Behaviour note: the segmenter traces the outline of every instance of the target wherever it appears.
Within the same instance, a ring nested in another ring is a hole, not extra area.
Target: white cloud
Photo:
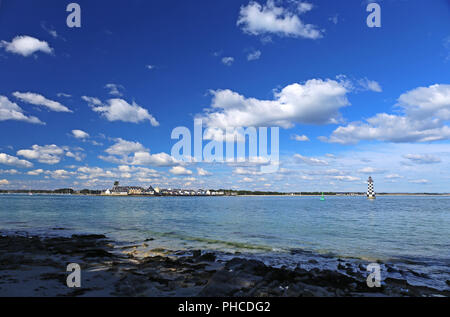
[[[450,127],[444,123],[450,119],[450,85],[434,85],[427,87],[420,87],[401,95],[398,100],[397,106],[401,108],[403,115],[393,115],[382,113],[376,115],[366,120],[366,122],[353,122],[346,126],[338,127],[329,138],[321,138],[321,140],[336,143],[347,144],[356,143],[362,140],[376,140],[394,142],[398,143],[403,142],[427,142],[450,139]]]
[[[4,153],[0,153],[0,164],[8,165],[10,166],[14,166],[22,168],[30,168],[34,165],[30,162],[25,160],[22,160],[18,158]]]
[[[20,174],[20,172],[15,169],[11,169],[7,170],[0,170],[0,174],[6,174],[13,175]]]
[[[279,92],[275,92],[275,100],[261,100],[254,98],[247,98],[237,93],[230,90],[221,90],[211,91],[213,98],[211,108],[207,110],[206,115],[198,117],[209,127],[224,129],[232,127],[241,127],[280,126],[284,128],[291,128],[295,123],[312,124],[320,124],[335,123],[339,122],[341,117],[339,109],[350,104],[346,95],[348,91],[343,84],[333,80],[312,79],[303,84],[295,83],[284,88]]]
[[[157,67],[154,65],[146,65],[146,68],[150,70],[153,70]]]
[[[377,82],[373,80],[370,80],[366,78],[359,80],[359,84],[362,88],[362,89],[371,91],[376,92],[382,92],[382,88],[380,84]]]
[[[60,170],[51,171],[50,174],[52,178],[59,179],[66,179],[70,177],[70,176],[76,174],[73,172],[69,172],[65,170],[59,169]]]
[[[233,173],[237,175],[250,175],[255,176],[262,175],[264,174],[260,171],[252,169],[247,169],[240,167],[233,169]]]
[[[332,22],[332,23],[336,25],[337,23],[338,25],[339,20],[339,16],[338,14],[334,14],[336,15],[331,16],[328,20]]]
[[[354,182],[362,180],[360,178],[346,175],[347,176],[332,176],[330,177],[336,180],[350,182]]]
[[[54,28],[47,26],[47,25],[44,21],[42,23],[41,21],[41,26],[43,30],[44,30],[54,38],[55,38],[55,39],[59,37],[57,32],[58,31],[54,30]]]
[[[213,173],[209,172],[202,168],[197,168],[197,172],[199,176],[211,176],[212,174]]]
[[[135,165],[139,165],[162,166],[172,166],[178,163],[179,163],[176,159],[169,155],[165,153],[151,154],[148,152],[135,152],[131,164]]]
[[[412,162],[418,164],[434,164],[442,162],[440,161],[442,160],[438,157],[432,155],[426,154],[421,155],[419,154],[409,154],[402,156],[406,159],[407,159]]]
[[[71,157],[77,160],[77,161],[81,161],[84,156],[79,152],[83,150],[79,148],[75,149],[78,151],[72,152],[67,146],[61,147],[54,145],[44,145],[46,146],[33,145],[31,149],[23,149],[18,151],[17,154],[31,160],[36,160],[41,163],[52,165],[56,164],[60,162],[64,156]]]
[[[431,118],[436,118],[442,120],[450,120],[450,84],[437,84],[427,87],[420,87],[403,94],[398,98],[398,106],[404,109],[405,113],[412,118],[418,119]]]
[[[4,47],[7,52],[18,54],[27,57],[39,51],[49,54],[53,54],[53,49],[49,46],[47,42],[38,40],[38,39],[28,36],[16,36],[11,42],[1,41],[0,47]]]
[[[170,169],[170,173],[174,174],[175,175],[191,175],[192,173],[192,171],[185,168],[181,166],[174,166],[174,167]]]
[[[65,155],[65,156],[70,157],[80,162],[81,161],[85,158],[85,154],[84,154],[80,152],[75,152],[67,151]]]
[[[110,156],[104,157],[102,156],[98,157],[106,161],[123,164],[140,165],[163,166],[172,166],[179,163],[179,162],[169,155],[165,153],[150,154],[149,150],[144,147],[141,143],[128,141],[119,138],[114,145],[105,150],[106,153],[110,154]]]
[[[377,174],[386,172],[384,170],[371,167],[366,167],[358,170],[359,173],[368,174]]]
[[[4,179],[1,179],[0,181],[0,185],[9,185],[10,184],[8,180]]]
[[[430,183],[430,181],[426,179],[420,179],[416,180],[411,180],[408,182],[415,184],[426,184]]]
[[[42,106],[43,106],[53,111],[58,112],[73,112],[65,106],[58,102],[51,100],[50,100],[39,94],[29,92],[23,93],[18,92],[14,92],[13,95],[14,96],[23,102],[35,105]]]
[[[45,124],[36,117],[32,116],[25,116],[23,109],[19,107],[16,103],[11,102],[7,97],[0,95],[0,121],[12,120],[21,121],[37,124]]]
[[[130,105],[127,101],[117,98],[108,100],[107,104],[103,104],[98,98],[92,97],[83,96],[82,99],[88,102],[94,112],[100,113],[109,121],[120,121],[134,123],[139,123],[148,120],[152,126],[159,126],[159,122],[149,113],[147,109],[143,108],[134,102]]]
[[[119,97],[123,96],[122,90],[125,88],[121,85],[111,83],[106,85],[105,84],[105,88],[109,90],[109,94],[115,96]]]
[[[232,57],[223,57],[221,61],[222,61],[223,64],[227,66],[231,66],[233,64],[234,60],[234,58]]]
[[[116,139],[116,143],[107,149],[105,152],[111,155],[124,156],[126,156],[132,153],[137,152],[141,152],[146,151],[145,147],[141,144],[138,142],[127,141],[120,138]]]
[[[97,106],[101,106],[102,104],[101,100],[95,97],[82,96],[81,98],[85,101],[92,107]]]
[[[384,177],[387,179],[399,179],[404,177],[398,174],[389,174]]]
[[[81,130],[72,130],[72,134],[75,138],[80,139],[84,139],[89,138],[89,134]]]
[[[36,176],[40,175],[44,173],[44,170],[42,169],[35,169],[37,170],[33,170],[26,173],[31,176]]]
[[[305,13],[311,11],[313,8],[314,7],[313,4],[306,2],[299,2],[298,5],[298,12],[301,13]]]
[[[329,164],[327,161],[316,158],[308,157],[303,156],[299,154],[295,154],[294,157],[297,161],[308,164],[308,165],[325,166]]]
[[[264,6],[252,0],[247,6],[242,6],[240,9],[240,14],[237,23],[245,33],[253,35],[259,35],[276,34],[280,36],[295,37],[300,37],[310,39],[317,39],[323,37],[322,33],[315,25],[303,23],[297,14],[288,8],[278,7],[273,0],[268,0]],[[303,13],[313,8],[306,5],[308,4],[298,5],[298,10],[303,10]]]
[[[256,51],[250,52],[247,56],[247,60],[250,61],[258,60],[261,56],[262,55],[261,51],[257,50]]]
[[[295,135],[294,134],[293,139],[300,142],[306,142],[311,140],[305,135]]]

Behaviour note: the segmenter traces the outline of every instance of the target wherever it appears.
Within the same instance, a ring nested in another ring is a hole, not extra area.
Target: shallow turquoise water
[[[193,249],[214,250],[225,257],[239,251],[242,256],[253,257],[275,266],[287,265],[308,267],[312,258],[317,260],[318,266],[329,269],[336,269],[338,257],[346,257],[355,263],[368,263],[379,259],[394,266],[403,273],[386,273],[384,277],[406,278],[410,283],[448,290],[450,277],[450,197],[427,197],[411,196],[379,197],[374,202],[361,197],[330,197],[324,202],[318,197],[109,197],[52,195],[0,195],[0,233],[36,234],[43,236],[69,236],[75,233],[87,233],[104,234],[120,244],[139,243],[150,238],[149,248],[161,247],[173,250],[189,250]],[[425,274],[422,278],[417,272]]]
[[[102,233],[116,240],[127,242],[141,241],[152,237],[173,248],[190,248],[213,249],[225,251],[240,249],[256,252],[263,251],[287,251],[291,249],[301,249],[352,257],[375,259],[406,258],[450,260],[450,197],[380,197],[374,201],[369,201],[362,197],[329,197],[324,203],[317,197],[192,197],[156,198],[25,195],[0,195],[0,229],[4,231],[19,230],[41,234]],[[63,228],[67,231],[58,231],[54,228]]]

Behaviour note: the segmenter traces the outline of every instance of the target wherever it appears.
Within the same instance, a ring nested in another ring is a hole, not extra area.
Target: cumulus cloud
[[[142,145],[141,143],[137,142],[127,141],[119,138],[114,145],[113,145],[104,151],[110,155],[108,156],[98,156],[103,160],[115,163],[123,164],[138,165],[163,166],[171,166],[175,165],[179,163],[176,159],[169,155],[165,153],[151,154],[149,150]]]
[[[138,142],[127,141],[120,138],[117,138],[115,144],[108,148],[105,152],[111,155],[124,156],[128,155],[135,152],[141,152],[146,151],[145,147],[141,144]]]
[[[313,9],[311,5],[307,3],[300,3],[295,11],[281,6],[277,6],[273,0],[269,0],[264,4],[262,5],[252,0],[248,5],[241,7],[237,25],[240,26],[245,33],[253,35],[260,35],[275,34],[280,36],[293,37],[299,37],[309,39],[317,39],[323,37],[322,33],[315,25],[309,24],[305,24],[300,18],[297,12],[301,14]]]
[[[213,173],[209,172],[202,168],[197,168],[197,172],[199,176],[211,176],[212,174]]]
[[[222,60],[221,60],[223,64],[227,66],[231,66],[234,62],[234,58],[232,57],[223,57]]]
[[[310,157],[306,157],[299,154],[295,154],[294,157],[298,162],[305,163],[309,165],[323,166],[328,165],[328,163],[327,161],[316,158]]]
[[[387,179],[399,179],[404,177],[398,174],[389,174],[384,177]]]
[[[292,137],[295,141],[304,142],[310,141],[311,140],[307,137],[309,136],[303,135],[295,135]]]
[[[339,181],[352,182],[360,181],[361,180],[360,178],[347,175],[343,176],[339,175],[340,176],[331,176],[331,178],[332,178]]]
[[[151,154],[148,152],[135,152],[131,164],[135,165],[139,165],[162,166],[172,166],[178,163],[179,163],[175,158],[171,156],[166,153]]]
[[[376,81],[367,79],[368,78],[364,78],[364,79],[359,80],[359,85],[365,90],[367,90],[375,92],[382,92],[382,88],[380,84]]]
[[[0,174],[6,174],[13,175],[20,174],[20,172],[15,169],[11,169],[7,170],[0,170]]]
[[[247,56],[247,60],[250,61],[258,60],[261,56],[262,55],[261,51],[257,50],[256,51],[250,52]]]
[[[337,23],[338,25],[339,20],[339,16],[340,15],[336,14],[330,17],[329,18],[328,20],[332,22],[332,23],[336,25]]]
[[[426,179],[419,179],[415,180],[409,180],[410,183],[417,184],[426,184],[430,183],[430,181]]]
[[[306,2],[299,2],[297,6],[298,6],[298,12],[301,13],[305,13],[311,11],[313,8],[314,7],[313,4]]]
[[[80,130],[72,130],[72,134],[75,138],[80,139],[84,139],[89,138],[89,134],[84,131]]]
[[[41,163],[52,165],[56,164],[60,162],[64,156],[71,157],[78,161],[82,160],[84,156],[79,152],[83,149],[78,148],[77,151],[72,152],[67,146],[61,147],[54,145],[46,145],[44,146],[34,145],[29,149],[23,149],[18,151],[17,154],[18,156],[22,156],[30,160],[36,160]]]
[[[39,124],[45,124],[36,117],[25,115],[23,109],[19,107],[16,103],[12,102],[5,96],[0,96],[0,121],[13,120],[18,121],[22,121],[30,123]]]
[[[52,171],[48,174],[50,174],[52,178],[57,179],[66,179],[75,174],[74,172],[69,172],[65,170],[61,169],[53,171]]]
[[[0,181],[0,185],[9,185],[10,184],[8,180],[4,179],[1,179]]]
[[[383,173],[386,171],[384,170],[371,167],[366,167],[358,170],[359,173],[368,174],[376,174]]]
[[[0,164],[8,165],[10,166],[14,166],[22,168],[30,168],[34,165],[30,162],[25,160],[22,160],[18,158],[4,153],[0,153]]]
[[[208,127],[223,129],[235,127],[243,127],[280,126],[284,128],[291,128],[295,123],[310,124],[316,124],[339,123],[341,116],[338,109],[350,105],[346,95],[348,91],[344,85],[333,80],[312,79],[303,84],[296,83],[283,88],[280,92],[276,92],[274,100],[261,100],[254,98],[247,98],[230,90],[221,90],[211,91],[213,98],[211,107],[204,116],[199,116]]]
[[[27,57],[35,53],[36,52],[40,51],[47,54],[53,54],[53,49],[49,46],[47,42],[39,40],[29,36],[23,35],[21,36],[16,36],[11,42],[3,41],[0,42],[0,47],[2,47],[8,52],[21,55]]]
[[[181,166],[174,166],[174,167],[170,169],[170,173],[174,174],[175,175],[192,175],[192,171],[185,168]]]
[[[125,88],[121,85],[111,83],[106,85],[105,84],[105,88],[109,90],[109,94],[115,96],[119,97],[123,96],[122,90]]]
[[[29,92],[23,93],[18,92],[14,92],[13,95],[14,96],[23,102],[35,105],[40,106],[46,107],[52,111],[59,112],[72,112],[70,109],[58,102],[51,100],[50,100],[39,94]]]
[[[108,100],[106,104],[104,104],[97,98],[93,97],[83,96],[82,99],[88,102],[94,112],[98,112],[103,116],[109,121],[120,121],[132,123],[140,123],[145,121],[149,121],[152,126],[159,126],[159,122],[149,113],[147,109],[143,108],[134,102],[130,104],[126,101],[122,99],[117,98]]]
[[[394,142],[398,143],[403,142],[429,142],[450,139],[450,127],[444,123],[450,119],[450,85],[438,85],[440,84],[427,87],[420,87],[403,94],[399,97],[397,105],[404,114],[398,115],[393,115],[385,113],[380,113],[366,120],[366,122],[353,122],[346,126],[338,127],[329,138],[322,137],[321,140],[333,143],[348,144],[356,143],[362,140],[376,140]]]
[[[28,170],[27,175],[33,176],[37,176],[40,175],[44,173],[44,170],[42,169],[37,169],[35,170],[29,171]]]
[[[441,85],[437,84],[427,87],[420,87],[403,94],[398,98],[398,106],[404,109],[405,113],[410,117],[415,119],[434,118],[441,120],[450,120],[450,84],[443,84]]]
[[[421,155],[419,154],[408,154],[403,156],[404,158],[409,160],[411,162],[418,164],[436,164],[441,162],[441,159],[438,157],[432,155],[426,154]]]
[[[102,105],[102,101],[99,99],[95,97],[84,96],[80,97],[89,104],[89,106],[93,107],[96,106],[100,106]]]

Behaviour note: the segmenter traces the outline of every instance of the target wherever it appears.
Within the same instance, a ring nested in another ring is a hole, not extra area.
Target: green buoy
[[[325,201],[324,193],[322,193],[322,196],[320,200],[323,201]]]

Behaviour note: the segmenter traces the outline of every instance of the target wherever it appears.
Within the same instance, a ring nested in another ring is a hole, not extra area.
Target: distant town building
[[[116,181],[113,187],[102,192],[102,195],[113,196],[126,196],[130,195],[134,196],[141,195],[164,196],[224,196],[226,192],[222,191],[203,190],[179,189],[166,189],[154,188],[151,186],[145,190],[143,187],[129,186],[120,186],[118,181]]]

